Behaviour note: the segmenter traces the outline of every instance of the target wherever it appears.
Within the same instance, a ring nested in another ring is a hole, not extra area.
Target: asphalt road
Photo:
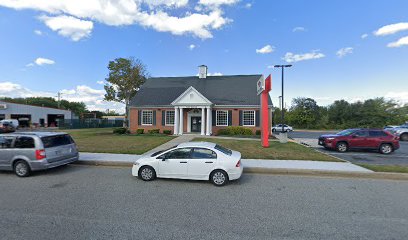
[[[327,153],[345,160],[352,162],[352,163],[386,165],[399,165],[408,166],[408,142],[404,142],[400,141],[400,148],[393,153],[389,155],[384,155],[379,153],[375,151],[350,151],[346,153],[340,153],[333,150],[327,150],[322,147],[317,145],[317,140],[320,135],[334,133],[332,132],[312,132],[296,131],[289,133],[289,136],[293,138],[311,139],[315,143],[314,147],[320,151]]]
[[[115,168],[72,165],[49,171],[37,173],[29,178],[19,178],[10,173],[0,171],[0,239],[7,239],[202,239],[394,239],[405,239],[408,234],[408,181],[321,178],[313,177],[267,175],[245,175],[239,180],[227,186],[220,188],[205,182],[177,180],[158,180],[151,182],[144,182],[131,176],[129,168]]]

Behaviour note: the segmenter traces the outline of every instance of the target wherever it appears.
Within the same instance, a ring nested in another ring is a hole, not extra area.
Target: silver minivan
[[[0,134],[0,170],[13,170],[18,177],[28,177],[31,171],[43,170],[63,165],[77,161],[79,157],[79,154],[75,143],[71,136],[65,133],[49,132],[17,132],[19,133]]]

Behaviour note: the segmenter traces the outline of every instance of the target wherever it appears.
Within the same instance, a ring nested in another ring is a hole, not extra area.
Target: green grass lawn
[[[111,128],[97,128],[93,129],[85,129],[65,130],[61,130],[70,134],[78,145],[79,151],[83,152],[102,153],[111,153],[134,154],[142,154],[160,145],[173,139],[173,136],[159,135],[117,135],[112,133],[113,129]]]
[[[323,161],[340,162],[340,160],[324,154],[318,152],[314,150],[295,143],[290,142],[283,144],[277,141],[270,141],[270,148],[263,148],[260,141],[242,140],[217,139],[205,138],[196,138],[192,141],[201,141],[212,142],[231,149],[241,152],[242,158],[247,159],[260,159],[283,160],[304,160]]]
[[[408,166],[389,165],[382,165],[364,164],[357,164],[360,165],[362,167],[369,169],[375,172],[386,172],[403,173],[408,173]]]

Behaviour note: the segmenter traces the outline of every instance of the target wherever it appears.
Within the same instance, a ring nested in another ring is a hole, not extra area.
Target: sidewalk
[[[245,169],[251,169],[251,171],[258,169],[269,170],[278,169],[283,170],[281,169],[295,170],[337,172],[369,173],[374,172],[348,162],[331,162],[311,161],[289,160],[270,160],[248,159],[242,159],[242,163]],[[79,163],[83,164],[94,165],[124,166],[131,166],[141,155],[121,154],[90,153],[85,153],[81,152]]]

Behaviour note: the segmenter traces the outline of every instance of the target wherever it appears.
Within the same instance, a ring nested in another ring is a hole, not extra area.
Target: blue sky
[[[343,0],[295,0],[291,1],[229,0],[158,0],[154,1],[138,0],[109,1],[105,0],[90,0],[85,4],[77,0],[33,1],[19,0],[0,0],[0,96],[54,96],[61,90],[65,99],[86,102],[90,109],[122,109],[120,105],[102,102],[103,86],[97,81],[103,81],[108,72],[106,66],[113,58],[133,56],[143,60],[152,76],[188,76],[198,74],[198,65],[207,64],[210,73],[227,75],[242,74],[273,74],[272,100],[277,104],[280,93],[280,71],[267,67],[276,64],[292,63],[293,67],[285,72],[285,102],[290,106],[291,98],[301,96],[316,98],[319,104],[326,105],[337,99],[353,101],[376,97],[386,97],[408,104],[408,0],[380,1],[359,0],[347,3]]]

